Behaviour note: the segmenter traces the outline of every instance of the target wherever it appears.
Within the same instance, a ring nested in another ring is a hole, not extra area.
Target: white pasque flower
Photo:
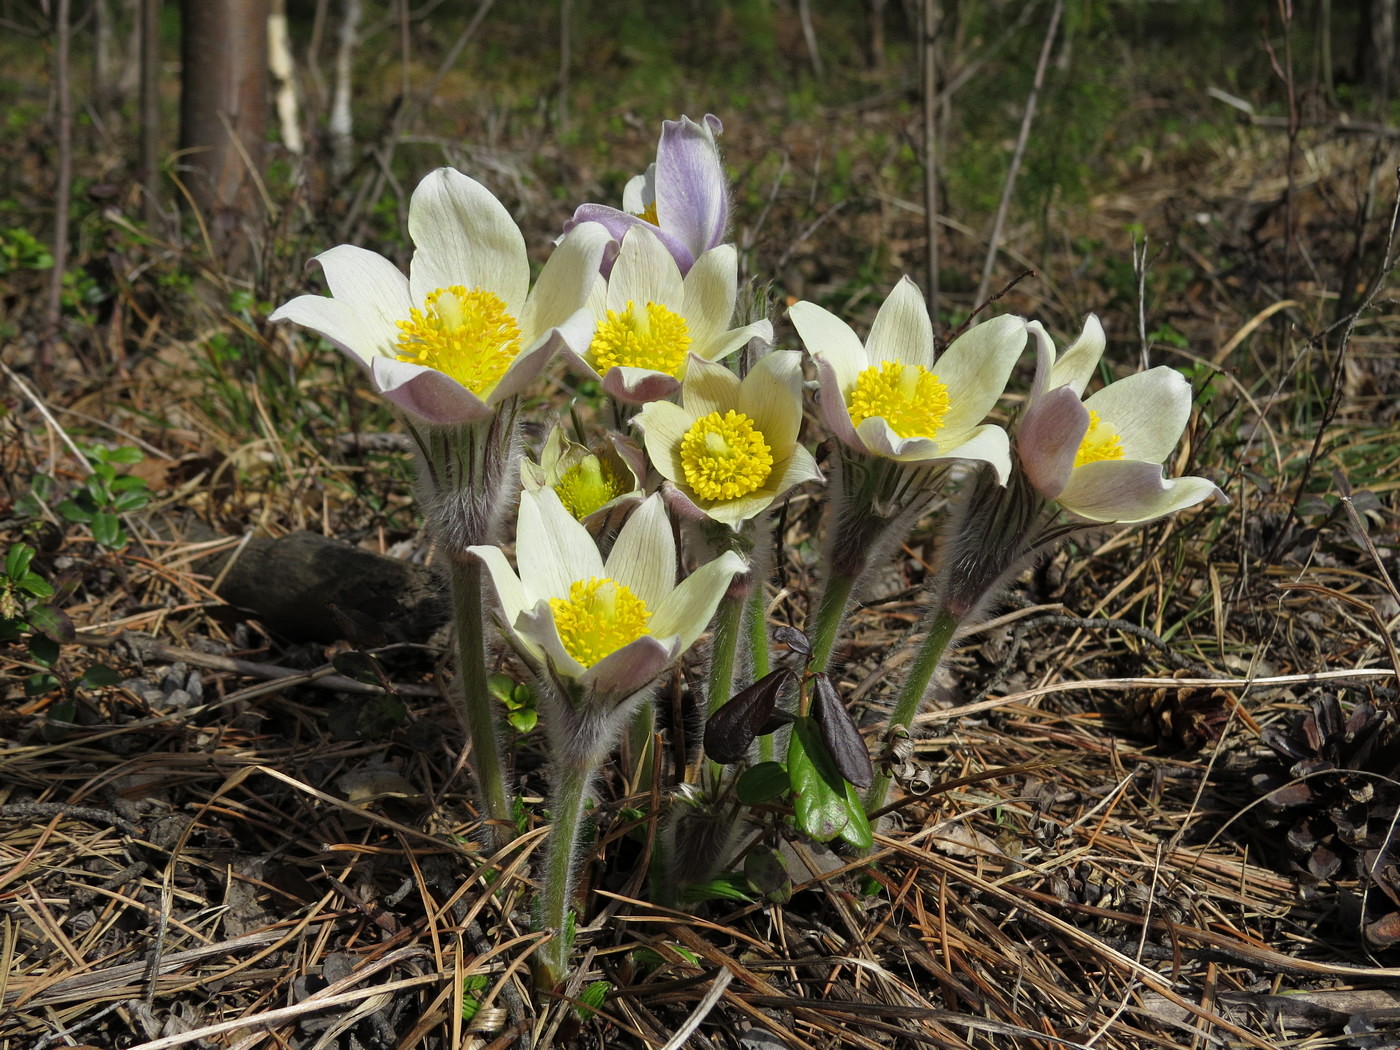
[[[722,128],[719,118],[709,113],[699,123],[683,115],[679,121],[664,120],[655,161],[645,173],[630,179],[624,189],[622,210],[596,203],[580,205],[565,228],[567,232],[581,222],[594,221],[606,226],[615,242],[621,242],[627,230],[637,225],[650,227],[676,261],[682,273],[688,272],[700,255],[722,243],[729,223],[728,187],[716,139]],[[604,272],[610,272],[613,261],[605,259]]]
[[[813,457],[797,440],[803,415],[801,357],[796,351],[775,351],[757,362],[742,381],[725,366],[698,359],[691,360],[682,388],[680,405],[660,400],[646,405],[635,419],[643,429],[646,452],[658,471],[674,486],[680,512],[694,518],[707,517],[734,527],[767,509],[782,493],[803,482],[822,478]]]
[[[639,693],[681,656],[704,631],[733,577],[747,569],[745,559],[730,551],[698,568],[677,585],[677,554],[671,526],[660,495],[650,496],[625,522],[605,562],[588,530],[567,511],[552,488],[521,493],[516,546],[518,576],[497,546],[474,546],[468,549],[484,562],[497,592],[504,632],[521,656],[535,668],[588,702],[610,708]]]
[[[612,445],[605,443],[592,448],[569,440],[561,426],[557,425],[550,431],[537,463],[522,459],[521,482],[527,490],[552,489],[572,516],[586,525],[600,524],[615,508],[642,502],[641,477],[646,469],[639,448],[614,434]]]
[[[1027,326],[1037,343],[1037,367],[1033,390],[1017,431],[1016,450],[1025,475],[1040,495],[1059,504],[1073,516],[1094,522],[1142,523],[1197,504],[1211,497],[1226,498],[1217,485],[1202,477],[1165,478],[1162,464],[1178,443],[1191,414],[1192,390],[1184,376],[1174,368],[1159,366],[1111,383],[1081,402],[1083,392],[1106,347],[1104,331],[1097,317],[1090,313],[1079,338],[1057,357],[1054,344],[1038,321]]]
[[[1025,345],[1026,323],[1010,314],[978,324],[957,338],[934,362],[934,334],[923,296],[907,275],[897,284],[879,310],[865,344],[846,323],[822,307],[802,300],[789,309],[789,316],[818,368],[821,406],[828,427],[844,444],[871,455],[912,464],[952,459],[980,460],[991,464],[1003,481],[1010,469],[1009,444],[1004,429],[982,421],[1003,392],[1012,367]]]
[[[766,319],[730,330],[737,294],[737,254],[733,245],[722,245],[703,253],[685,275],[661,241],[646,226],[635,226],[625,232],[619,257],[606,284],[600,277],[589,300],[597,327],[585,351],[563,350],[579,369],[601,379],[604,391],[619,400],[640,404],[668,397],[677,391],[692,355],[713,362],[729,355],[755,338],[772,341],[772,324]]]
[[[409,203],[409,233],[416,247],[407,278],[393,263],[372,251],[344,244],[317,255],[332,296],[302,295],[281,306],[269,319],[291,321],[312,329],[367,367],[377,390],[395,405],[433,424],[459,424],[489,419],[498,403],[525,390],[560,346],[587,347],[593,321],[585,307],[609,235],[601,225],[583,223],[562,240],[543,268],[533,290],[529,286],[529,266],[523,234],[502,204],[483,186],[452,168],[439,168],[421,180]]]

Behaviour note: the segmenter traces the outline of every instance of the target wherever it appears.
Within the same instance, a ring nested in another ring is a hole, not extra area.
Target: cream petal
[[[502,618],[506,624],[513,625],[528,605],[523,586],[501,550],[497,547],[488,545],[474,545],[467,548],[468,553],[477,557],[484,565],[491,580],[501,607]]]
[[[1190,418],[1192,395],[1190,384],[1180,372],[1167,366],[1161,366],[1114,381],[1085,400],[1085,409],[1098,413],[1102,421],[1118,434],[1125,459],[1162,463],[1176,446]]]
[[[684,291],[681,273],[674,259],[654,233],[647,226],[639,225],[628,230],[623,239],[621,249],[607,286],[607,308],[622,313],[630,301],[636,310],[643,310],[648,302],[660,304],[684,316]]]
[[[1049,388],[1068,387],[1080,396],[1096,370],[1106,345],[1105,333],[1097,316],[1091,313],[1086,318],[1080,336],[1055,360],[1050,373]]]
[[[679,636],[682,651],[689,648],[707,627],[720,601],[734,576],[747,570],[748,564],[742,557],[729,550],[717,558],[703,565],[684,579],[666,598],[654,613],[650,625],[653,634],[659,637]]]
[[[867,357],[872,364],[888,361],[931,368],[934,357],[934,343],[932,326],[923,294],[909,277],[905,275],[898,283],[880,307],[866,342]]]
[[[1010,443],[1006,431],[993,423],[976,427],[958,446],[946,448],[938,458],[982,461],[993,467],[999,483],[1004,484],[1010,473]]]
[[[527,599],[568,598],[572,583],[605,576],[603,561],[594,540],[587,531],[565,508],[552,487],[522,494],[517,527],[516,561]]]
[[[737,328],[723,332],[713,339],[703,345],[698,345],[698,340],[692,344],[691,356],[698,356],[711,361],[719,361],[740,350],[755,338],[771,344],[773,334],[771,322],[765,319]]]
[[[767,485],[743,496],[728,500],[703,500],[696,503],[706,517],[736,529],[743,521],[751,519],[766,510],[776,499],[776,492]]]
[[[431,367],[378,356],[371,363],[371,373],[376,387],[384,398],[399,407],[431,423],[449,425],[486,420],[493,412],[487,403],[454,379]]]
[[[513,630],[517,637],[526,642],[534,652],[540,654],[541,663],[546,663],[562,677],[577,680],[586,670],[564,647],[555,623],[552,609],[547,599],[541,599],[533,606],[521,613],[513,625]]]
[[[675,585],[677,558],[673,532],[661,497],[654,493],[629,517],[619,533],[605,565],[604,573],[610,578],[629,587],[654,613]]]
[[[804,300],[792,305],[788,311],[788,316],[809,354],[816,362],[827,362],[831,371],[831,382],[842,396],[854,386],[860,373],[870,366],[866,351],[856,334],[846,323],[824,308]],[[822,390],[828,389],[828,379],[822,378]]]
[[[1130,524],[1146,522],[1195,505],[1213,496],[1225,499],[1217,486],[1205,478],[1191,476],[1167,480],[1159,466],[1151,463],[1127,461],[1098,461],[1076,468],[1057,500],[1064,509],[1077,517],[1096,522]]]
[[[700,256],[684,278],[681,313],[686,318],[692,339],[697,346],[706,345],[721,337],[728,328],[733,317],[737,293],[737,253],[733,245],[721,245]],[[717,355],[705,354],[709,358]]]
[[[501,297],[510,313],[518,318],[523,310],[530,277],[524,237],[507,210],[484,186],[452,168],[439,168],[420,181],[409,204],[409,233],[416,247],[410,271],[410,287],[415,304],[421,304],[430,292],[455,285],[488,290]]]
[[[883,417],[867,417],[855,430],[856,440],[851,444],[874,455],[903,462],[916,462],[941,458],[940,452],[942,447],[938,441],[925,437],[902,437],[895,432]]]
[[[486,402],[495,405],[508,398],[522,393],[533,384],[563,344],[563,329],[562,325],[538,339],[536,343],[518,354],[496,385],[486,396]],[[587,323],[592,322],[581,310],[579,315]]]
[[[773,351],[762,358],[750,369],[738,392],[738,409],[753,419],[769,444],[775,459],[786,457],[797,442],[803,415],[801,355],[796,351]]]
[[[623,194],[623,210],[639,217],[647,206],[655,201],[656,197],[655,187],[656,165],[654,161],[648,167],[645,173],[634,176],[625,184]]]
[[[1003,315],[975,326],[956,339],[938,359],[933,370],[949,389],[950,407],[944,418],[944,442],[961,441],[961,435],[980,423],[1003,394],[1011,371],[1026,345],[1026,321],[1014,315]]]
[[[644,689],[676,661],[683,649],[676,638],[659,638],[648,635],[638,638],[610,654],[577,675],[579,683],[594,693],[594,702],[609,707]]]
[[[741,399],[741,383],[738,377],[726,367],[691,354],[689,358],[684,381],[682,385],[682,399],[686,413],[694,420],[713,412],[722,412],[739,407]]]
[[[397,321],[408,319],[411,302],[408,280],[393,263],[376,253],[351,245],[340,245],[318,255],[314,259],[322,268],[328,288],[335,299],[346,304],[353,310],[358,323],[369,333],[388,332],[387,341],[391,347],[397,340]],[[374,339],[377,344],[382,337],[375,335]]]
[[[1054,499],[1068,482],[1079,447],[1088,429],[1089,415],[1073,388],[1061,387],[1031,401],[1021,419],[1016,436],[1016,451],[1024,472],[1037,492],[1046,499]]]
[[[667,401],[654,401],[646,404],[634,420],[641,427],[648,459],[662,476],[674,483],[683,484],[684,474],[680,453],[681,442],[695,422],[696,416],[687,408],[682,408]]]
[[[781,497],[794,487],[809,481],[826,481],[813,456],[804,446],[796,445],[790,459],[783,467],[777,480],[772,483],[777,497]]]
[[[528,297],[525,308],[518,320],[525,340],[532,341],[544,332],[563,324],[587,306],[590,292],[594,284],[604,248],[609,240],[607,229],[596,223],[583,223],[568,233],[550,255]],[[593,332],[589,324],[589,340]],[[577,350],[586,350],[586,343]]]
[[[365,326],[363,313],[348,303],[325,296],[313,295],[301,295],[284,304],[270,315],[269,320],[276,322],[289,321],[318,333],[343,352],[365,366],[392,353],[397,339],[397,328]]]

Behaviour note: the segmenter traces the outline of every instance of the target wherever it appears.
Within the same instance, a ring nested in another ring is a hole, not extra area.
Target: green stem
[[[730,699],[733,685],[738,642],[742,632],[742,624],[747,597],[730,594],[721,599],[715,621],[709,673],[707,709],[710,715]],[[711,783],[717,787],[722,782],[723,766],[710,760],[707,764]]]
[[[769,674],[771,667],[766,617],[767,611],[765,590],[761,580],[756,578],[746,601],[747,609],[744,625],[747,630],[753,681],[757,682]],[[775,757],[775,745],[772,733],[759,737],[759,761],[772,761]]]
[[[459,654],[458,678],[460,689],[454,694],[460,719],[468,731],[477,783],[484,811],[491,824],[494,844],[498,850],[514,840],[514,823],[509,789],[498,731],[498,715],[489,692],[485,653],[485,619],[482,580],[483,567],[479,561],[454,559],[452,563],[451,584]]]
[[[570,908],[575,882],[577,850],[588,787],[596,766],[572,764],[555,769],[551,802],[553,817],[546,849],[545,865],[536,927],[539,932],[553,932],[553,937],[541,947],[537,956],[536,986],[543,989],[552,989],[567,976],[572,954]]]
[[[813,651],[809,666],[815,671],[827,671],[834,645],[856,582],[856,575],[833,573],[826,580],[817,611],[816,628],[809,636]]]
[[[928,688],[930,682],[961,621],[941,605],[929,620],[929,629],[900,692],[888,723],[891,730],[899,726],[910,727]],[[872,813],[885,805],[892,777],[883,773],[877,774],[866,794],[865,805],[866,813]]]

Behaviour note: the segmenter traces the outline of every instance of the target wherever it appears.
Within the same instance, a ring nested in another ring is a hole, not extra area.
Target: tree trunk
[[[250,259],[251,237],[257,234],[263,214],[256,187],[261,178],[268,109],[268,35],[269,0],[182,0],[182,51],[181,146],[186,185],[192,204],[203,215],[215,249],[233,270]]]

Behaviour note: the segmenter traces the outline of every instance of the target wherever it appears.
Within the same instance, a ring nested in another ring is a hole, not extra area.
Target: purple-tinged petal
[[[615,366],[602,376],[601,387],[608,395],[626,403],[639,404],[668,399],[680,389],[680,382],[674,377],[658,371],[628,366]]]
[[[819,390],[818,401],[823,417],[832,435],[846,445],[864,450],[867,446],[857,435],[841,388],[838,366],[841,362],[841,355],[813,354],[813,360],[817,369]]]
[[[1037,492],[1046,499],[1055,499],[1069,481],[1074,462],[1089,425],[1089,415],[1076,392],[1071,387],[1060,387],[1032,400],[1021,419],[1017,433],[1016,450],[1024,472]]]
[[[655,186],[658,224],[681,241],[695,258],[723,241],[728,225],[728,189],[715,138],[720,126],[718,119],[708,114],[701,125],[683,116],[680,121],[665,121],[657,151]]]
[[[687,273],[695,263],[695,256],[678,238],[635,214],[600,204],[585,204],[579,206],[564,228],[566,234],[586,221],[602,224],[608,231],[612,242],[611,256],[606,250],[599,270],[608,277],[616,263],[617,247],[631,228],[643,228],[652,233],[662,244],[675,261],[681,273]]]
[[[638,638],[605,657],[579,674],[577,679],[584,688],[592,690],[597,697],[605,703],[616,703],[646,687],[675,662],[682,650],[680,640],[674,637],[659,638],[647,635]]]
[[[480,421],[490,417],[493,410],[488,404],[461,384],[444,373],[428,366],[378,356],[371,364],[371,372],[376,389],[390,402],[430,423],[448,425]]]

